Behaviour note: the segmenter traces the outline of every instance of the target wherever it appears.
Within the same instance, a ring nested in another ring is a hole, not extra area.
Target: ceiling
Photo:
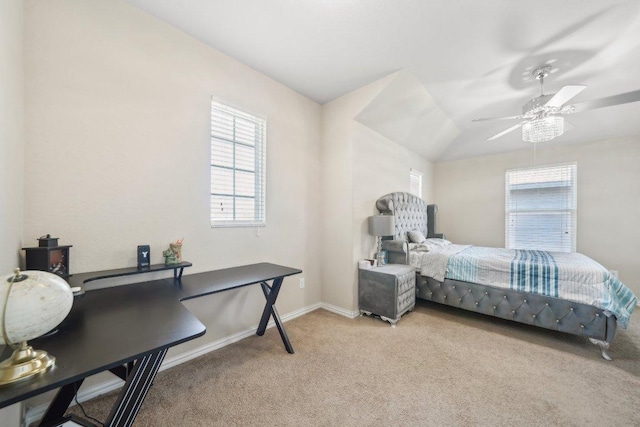
[[[473,118],[517,115],[526,101],[539,95],[539,84],[529,73],[542,64],[552,64],[553,72],[545,81],[545,94],[557,92],[565,84],[582,84],[588,87],[573,99],[572,103],[640,89],[640,0],[540,0],[536,1],[506,0],[267,0],[126,0],[132,4],[222,52],[248,65],[321,104],[400,70],[416,79],[429,100],[457,130],[438,142],[438,151],[429,150],[429,130],[422,130],[416,151],[433,161],[444,161],[530,148],[518,130],[491,142],[486,139],[518,122],[471,122]],[[640,102],[582,112],[566,118],[573,126],[565,134],[544,144],[572,144],[640,134]]]

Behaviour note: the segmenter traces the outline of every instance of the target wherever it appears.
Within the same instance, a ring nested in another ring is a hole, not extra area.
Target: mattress
[[[614,315],[621,327],[626,328],[630,317],[637,303],[637,297],[605,268],[587,256],[577,253],[568,253],[481,247],[465,245],[443,244],[435,246],[431,244],[426,247],[412,245],[409,252],[409,263],[418,269],[421,275],[432,278],[441,282],[447,279],[478,284],[553,297],[595,307],[602,310],[608,315]]]

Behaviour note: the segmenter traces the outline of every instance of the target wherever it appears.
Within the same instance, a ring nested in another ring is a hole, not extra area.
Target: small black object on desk
[[[137,248],[137,264],[139,269],[149,268],[150,264],[150,245],[139,245]]]
[[[69,262],[69,249],[73,245],[68,245],[58,246],[58,238],[53,238],[48,234],[38,239],[39,243],[38,247],[30,247],[22,248],[26,254],[26,270],[35,270],[51,272],[65,278],[70,275]]]

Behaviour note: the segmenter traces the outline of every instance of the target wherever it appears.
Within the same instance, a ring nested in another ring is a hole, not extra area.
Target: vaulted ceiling
[[[127,0],[132,4],[190,35],[320,103],[325,103],[399,70],[419,84],[396,84],[406,91],[410,86],[423,93],[424,103],[435,108],[448,132],[439,134],[435,150],[433,136],[438,130],[427,127],[434,119],[420,120],[419,134],[412,137],[411,148],[435,162],[530,148],[517,130],[493,141],[485,140],[515,123],[507,122],[471,122],[473,118],[520,115],[524,103],[540,94],[539,83],[530,75],[533,69],[544,64],[552,65],[552,73],[545,81],[545,93],[553,93],[569,83],[588,86],[570,102],[579,102],[640,89],[640,2],[620,0],[541,0],[535,1],[479,0],[267,0]],[[581,112],[567,117],[572,126],[561,136],[544,144],[572,144],[640,134],[640,102]],[[403,115],[403,110],[384,113],[379,102],[359,120],[375,126],[377,114]],[[406,114],[419,114],[415,108],[406,110]]]

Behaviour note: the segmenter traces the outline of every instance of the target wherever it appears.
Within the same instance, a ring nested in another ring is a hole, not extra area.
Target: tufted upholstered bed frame
[[[549,329],[586,337],[601,348],[603,358],[610,360],[607,350],[616,333],[617,322],[615,317],[605,315],[602,309],[553,297],[447,279],[443,283],[416,273],[416,297],[492,316]],[[395,192],[377,199],[376,206],[381,214],[393,215],[395,219],[395,235],[383,239],[383,249],[388,251],[390,263],[409,264],[409,248],[407,237],[409,231],[418,230],[429,238],[444,238],[444,234],[435,234],[437,205],[429,205],[423,200],[409,193]]]

